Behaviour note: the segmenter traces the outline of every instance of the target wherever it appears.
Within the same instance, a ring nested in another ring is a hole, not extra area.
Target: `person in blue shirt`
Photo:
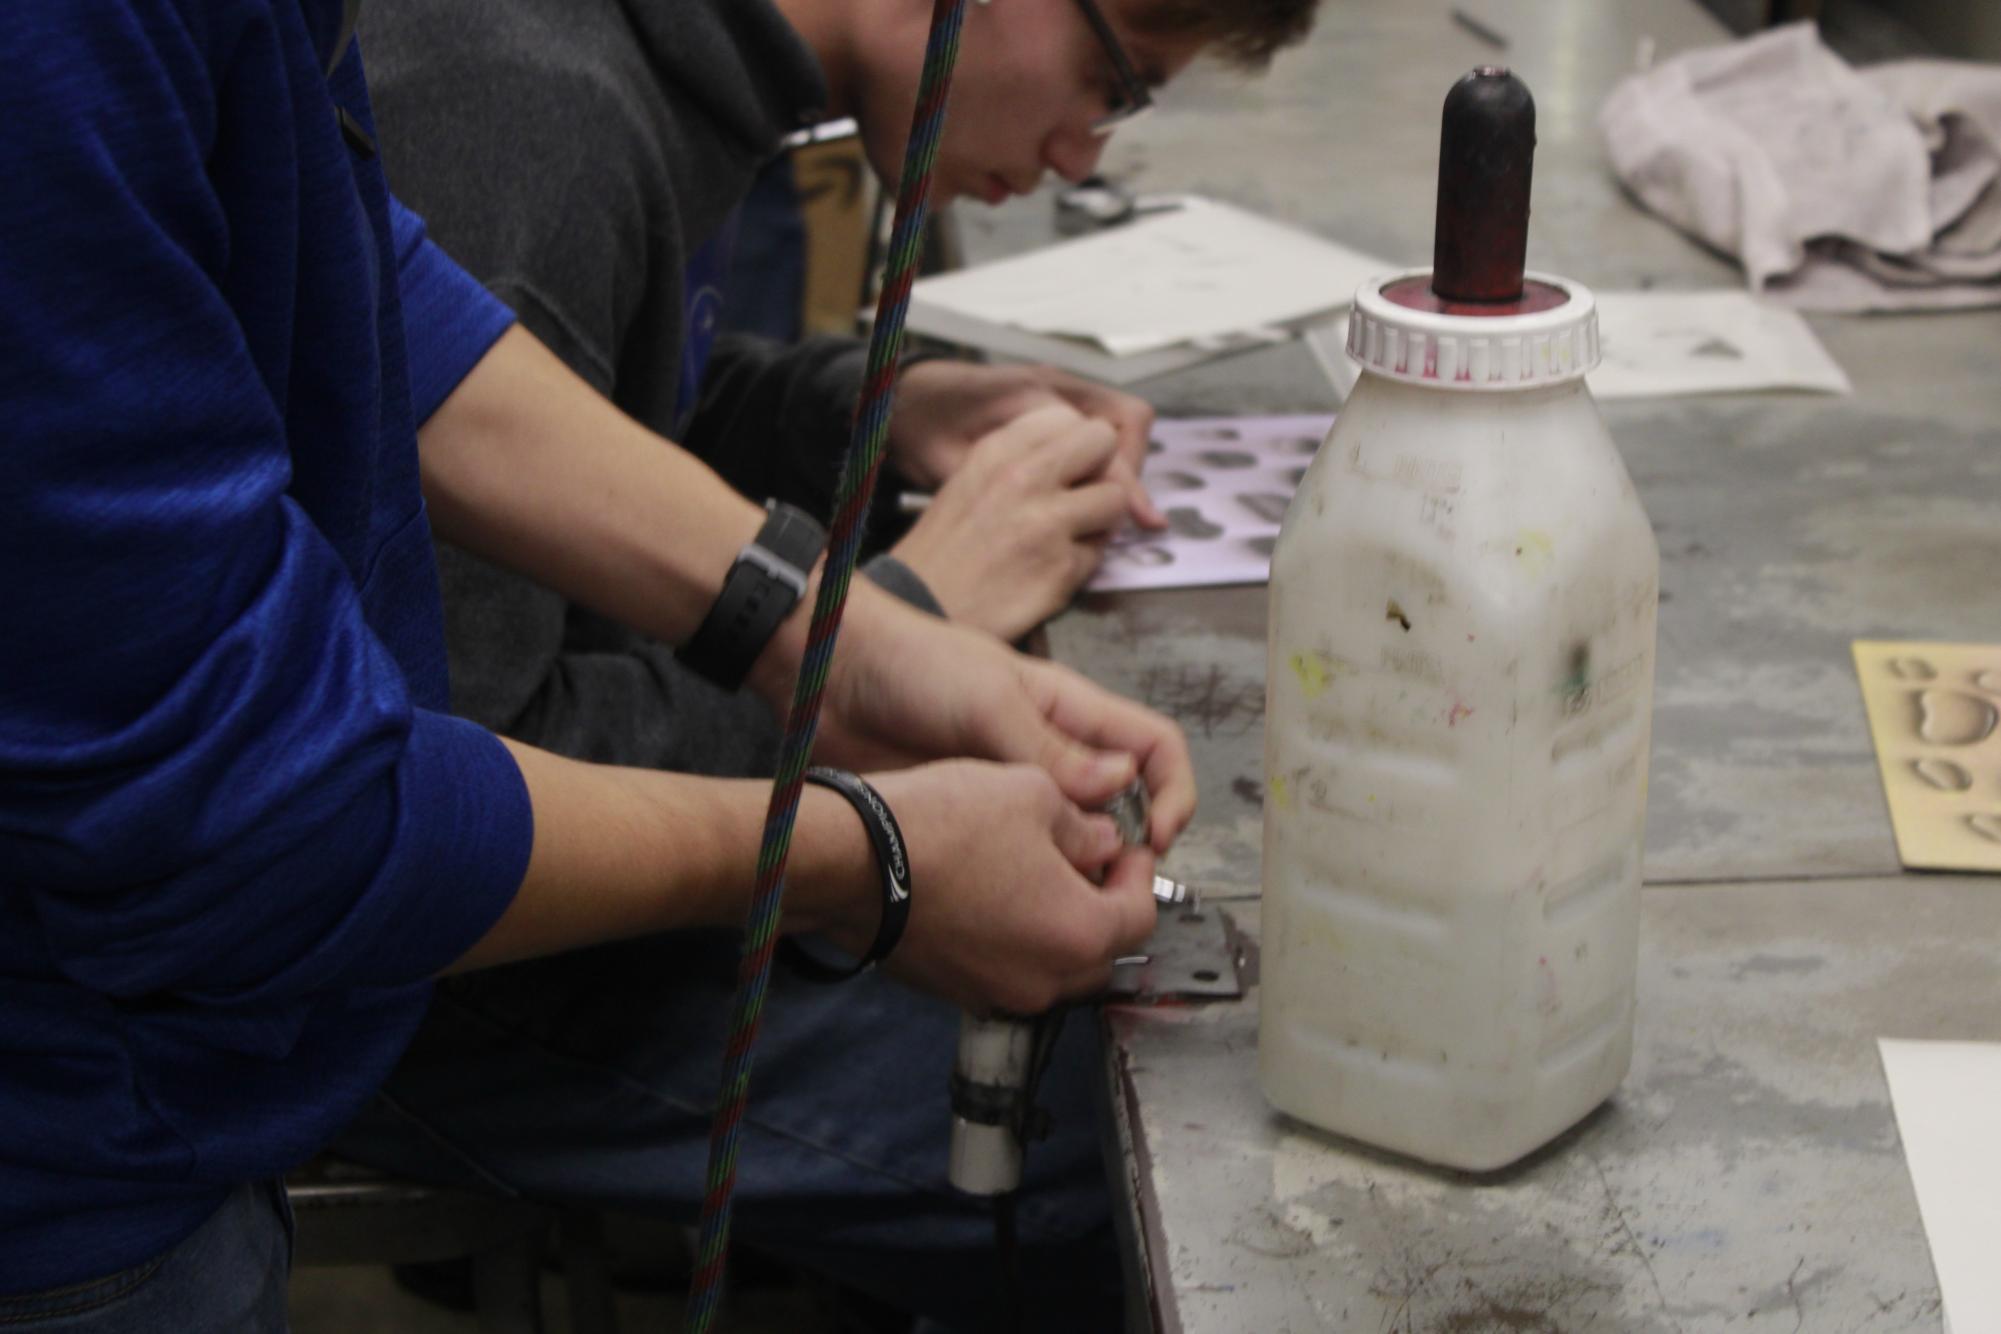
[[[432,530],[673,644],[690,638],[765,516],[686,453],[641,428],[590,390],[436,249],[390,195],[376,160],[364,75],[340,0],[20,0],[2,8],[0,194],[0,607],[0,1325],[81,1331],[282,1329],[286,1223],[278,1180],[352,1117],[402,1051],[438,975],[649,932],[737,922],[747,904],[766,795],[762,784],[590,765],[506,740],[448,714]],[[1151,869],[1194,808],[1186,741],[1168,721],[977,633],[914,612],[857,582],[827,692],[819,759],[866,769],[906,832],[914,887],[908,933],[887,966],[910,983],[960,1005],[1030,1011],[1096,987],[1152,926]],[[878,913],[875,863],[856,814],[834,794],[811,787],[801,801],[784,927],[865,943]],[[749,683],[782,705],[798,669],[808,604],[802,601],[756,654]],[[1154,791],[1152,847],[1123,851],[1107,817],[1086,814],[1138,774]]]

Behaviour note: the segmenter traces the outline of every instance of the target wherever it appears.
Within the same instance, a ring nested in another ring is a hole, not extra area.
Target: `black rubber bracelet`
[[[834,982],[849,979],[875,966],[888,956],[902,937],[909,917],[912,881],[906,848],[898,823],[876,789],[851,772],[815,766],[804,773],[802,781],[832,790],[846,799],[862,819],[879,869],[882,912],[874,938],[863,956],[851,964],[835,964],[819,959],[790,937],[782,939],[779,947],[789,967],[809,981]]]
[[[738,690],[757,656],[803,595],[812,569],[826,542],[825,530],[801,509],[777,502],[767,502],[768,517],[754,540],[740,551],[712,608],[678,655],[685,665],[725,690]]]

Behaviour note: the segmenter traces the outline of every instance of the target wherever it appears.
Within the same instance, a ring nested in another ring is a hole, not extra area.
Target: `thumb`
[[[1158,911],[1152,890],[1156,862],[1150,851],[1144,848],[1130,848],[1123,851],[1112,867],[1104,882],[1102,892],[1105,903],[1114,911],[1116,949],[1122,954],[1138,949],[1152,934],[1157,924]]]
[[[993,758],[1036,765],[1050,775],[1063,795],[1078,806],[1090,811],[1102,806],[1138,776],[1136,758],[1124,752],[1097,750],[1049,722],[1025,690],[1009,692],[1006,705],[983,714],[988,730],[989,750]]]

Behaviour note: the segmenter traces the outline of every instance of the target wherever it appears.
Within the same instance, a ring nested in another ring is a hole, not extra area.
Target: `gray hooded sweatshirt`
[[[684,331],[684,273],[691,253],[718,228],[785,134],[821,119],[828,92],[818,61],[769,0],[389,0],[366,8],[360,25],[382,150],[393,189],[427,220],[434,239],[513,308],[524,326],[628,414],[662,434],[674,434]],[[483,725],[586,760],[708,772],[753,773],[768,767],[773,730],[768,710],[750,695],[728,696],[680,667],[670,651],[521,577],[439,543],[454,709]],[[825,520],[863,366],[863,348],[850,339],[816,338],[791,346],[728,335],[716,341],[691,425],[677,437],[748,497],[789,499]],[[868,567],[874,581],[934,613],[937,604],[906,566],[882,556]]]

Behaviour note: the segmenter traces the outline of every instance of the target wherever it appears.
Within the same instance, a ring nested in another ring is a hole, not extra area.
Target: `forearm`
[[[599,395],[526,332],[516,327],[503,336],[422,428],[419,436],[424,488],[436,532],[459,546],[526,574],[573,599],[669,643],[684,643],[705,615],[738,551],[757,533],[762,513],[688,452],[641,427]]]
[[[529,791],[535,822],[534,847],[522,885],[504,915],[449,971],[463,971],[660,931],[741,924],[752,897],[769,784],[755,780],[721,780],[580,763],[509,740]],[[842,939],[854,938],[872,922],[876,877],[870,849],[859,822],[838,796],[809,786],[802,795],[788,869],[783,930],[830,932]]]

